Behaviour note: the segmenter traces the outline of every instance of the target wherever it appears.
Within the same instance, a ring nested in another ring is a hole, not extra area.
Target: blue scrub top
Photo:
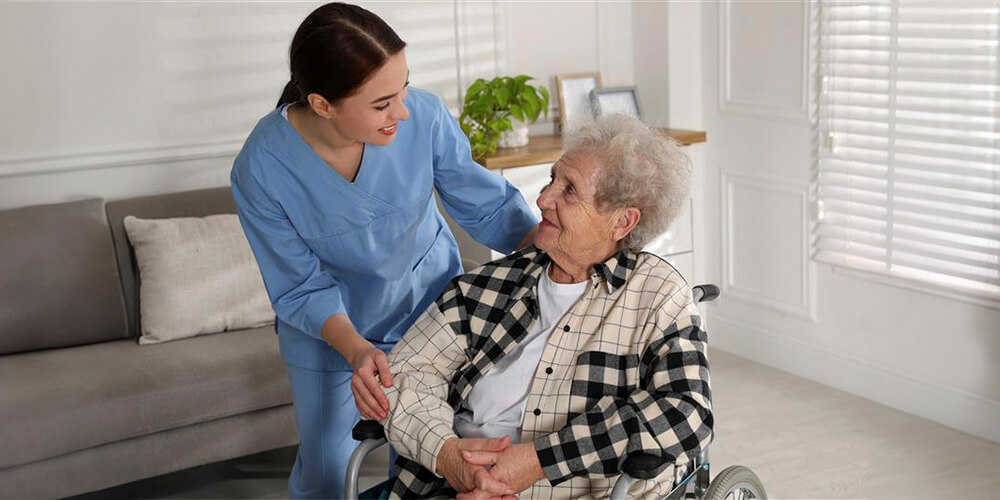
[[[359,333],[378,347],[388,351],[441,292],[450,279],[462,272],[457,243],[435,204],[432,191],[436,188],[445,209],[474,239],[500,252],[509,253],[537,222],[519,191],[504,179],[473,162],[467,139],[443,103],[434,94],[411,87],[405,100],[411,118],[398,124],[397,136],[389,146],[366,145],[355,182],[349,182],[316,155],[278,109],[261,118],[236,158],[230,177],[240,220],[257,260],[275,313],[283,360],[305,368],[325,370],[351,370],[350,364],[321,338],[321,326],[330,316],[345,312]]]

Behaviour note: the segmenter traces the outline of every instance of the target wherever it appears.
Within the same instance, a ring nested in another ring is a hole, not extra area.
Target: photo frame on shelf
[[[641,120],[642,118],[641,108],[636,87],[632,86],[623,86],[625,87],[599,88],[591,91],[591,101],[595,116],[600,116],[615,113],[622,113]]]
[[[564,133],[583,123],[591,122],[595,116],[590,95],[593,90],[601,89],[601,78],[599,72],[590,72],[560,75],[556,75],[556,84],[560,108],[560,133]]]

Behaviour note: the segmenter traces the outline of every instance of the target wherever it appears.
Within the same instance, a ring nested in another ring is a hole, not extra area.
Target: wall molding
[[[771,310],[807,319],[813,322],[818,322],[815,287],[815,265],[810,258],[809,247],[809,185],[781,178],[722,171],[721,176],[723,272],[722,285],[723,292],[727,297],[734,298]],[[799,226],[801,237],[801,258],[798,264],[802,278],[799,286],[801,301],[797,302],[785,300],[771,294],[766,290],[757,290],[738,285],[733,280],[735,268],[734,257],[737,251],[734,247],[733,220],[734,201],[733,194],[733,186],[740,186],[796,197],[799,208]]]
[[[243,145],[243,139],[231,139],[222,141],[141,148],[115,148],[96,151],[20,158],[0,159],[0,178],[19,177],[62,173],[118,167],[129,167],[159,163],[235,156]]]
[[[731,59],[730,38],[731,17],[730,10],[733,0],[725,0],[719,6],[719,98],[718,106],[721,113],[752,116],[762,118],[772,118],[810,123],[814,120],[811,103],[811,73],[810,69],[811,51],[811,35],[810,31],[813,5],[811,1],[803,2],[802,29],[802,55],[800,75],[801,99],[795,106],[785,106],[763,101],[736,100],[732,98],[731,91],[730,63]]]
[[[712,347],[873,401],[878,403],[958,430],[993,442],[1000,443],[1000,402],[940,384],[931,380],[924,380],[866,361],[846,356],[837,351],[814,346],[797,339],[792,335],[776,334],[773,326],[754,325],[728,318],[712,310],[706,319]]]

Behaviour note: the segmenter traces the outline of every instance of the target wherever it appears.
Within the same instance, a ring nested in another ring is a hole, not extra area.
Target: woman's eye
[[[567,194],[573,194],[575,191],[575,187],[574,189],[573,185],[567,185],[567,186],[566,190]]]
[[[389,103],[387,102],[386,104],[379,106],[375,106],[375,109],[381,111],[382,111],[388,108],[389,107]]]

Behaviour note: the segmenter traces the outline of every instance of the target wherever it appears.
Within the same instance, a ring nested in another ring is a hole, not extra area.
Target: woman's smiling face
[[[404,50],[390,57],[353,95],[342,99],[332,105],[330,120],[337,131],[343,137],[362,142],[385,146],[391,144],[395,137],[399,122],[409,118],[409,112],[404,104],[409,75]]]

